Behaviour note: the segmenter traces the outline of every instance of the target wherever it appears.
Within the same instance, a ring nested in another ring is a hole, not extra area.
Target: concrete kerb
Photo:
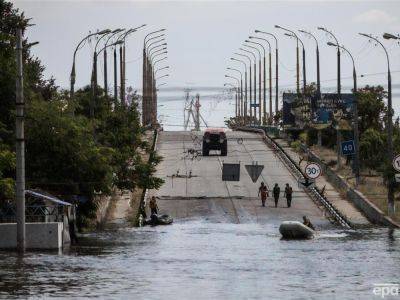
[[[351,187],[342,177],[337,174],[324,162],[313,152],[306,146],[302,143],[301,149],[308,154],[310,160],[316,162],[321,165],[324,173],[329,182],[337,189],[343,191],[347,199],[353,203],[365,216],[369,221],[375,224],[391,227],[400,228],[400,224],[399,224],[389,217],[384,214],[378,207],[366,198],[363,194],[356,190]]]
[[[338,209],[327,199],[321,195],[317,189],[313,188],[304,188],[305,191],[316,204],[322,204],[330,215],[342,226],[346,228],[355,228],[354,224],[352,224],[342,212]],[[284,161],[283,157],[280,157],[282,161],[292,174],[296,177],[300,178],[305,176],[299,167],[287,153],[277,144],[269,137],[268,137],[263,129],[244,127],[239,127],[234,130],[253,132],[261,134],[264,141],[267,144],[277,151],[277,153],[282,152],[285,157],[289,162],[288,163]]]

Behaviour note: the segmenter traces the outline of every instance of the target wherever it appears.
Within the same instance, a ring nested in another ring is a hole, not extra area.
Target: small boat
[[[314,234],[315,236],[315,231],[310,228],[302,223],[297,221],[285,221],[280,225],[279,230],[281,234],[284,239],[308,239],[313,238]]]
[[[153,215],[152,215],[150,219],[145,220],[144,225],[150,225],[154,226],[159,225],[169,225],[173,223],[173,218],[172,218],[168,215],[161,215],[159,216],[155,214]]]

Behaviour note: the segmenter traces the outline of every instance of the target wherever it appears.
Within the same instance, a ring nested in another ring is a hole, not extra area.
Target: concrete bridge
[[[189,219],[200,219],[213,222],[248,223],[258,223],[262,224],[271,223],[277,226],[284,220],[301,220],[303,215],[307,215],[318,228],[328,228],[334,226],[326,217],[326,213],[323,208],[314,202],[304,190],[276,154],[264,142],[258,134],[246,132],[227,132],[228,144],[228,156],[223,157],[216,154],[206,157],[187,154],[189,149],[196,149],[201,154],[201,134],[192,132],[160,132],[157,144],[157,151],[164,159],[158,167],[157,176],[162,177],[166,182],[159,191],[151,191],[150,194],[159,197],[158,204],[161,213],[169,214],[177,221],[183,221]],[[271,192],[267,202],[267,207],[262,207],[257,193],[262,180],[271,191],[274,184],[278,183],[281,188],[281,193],[278,208],[274,207]],[[222,181],[222,163],[241,163],[240,181],[234,182]],[[264,169],[257,182],[253,184],[244,166],[256,160],[259,165],[264,165]],[[366,219],[349,203],[343,199],[334,199],[341,202],[351,219],[359,223],[367,223]],[[294,190],[292,208],[287,208],[286,200],[283,196],[284,187],[286,183],[290,184]]]

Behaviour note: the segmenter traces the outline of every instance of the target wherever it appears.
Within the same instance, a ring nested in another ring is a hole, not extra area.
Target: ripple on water
[[[400,263],[400,238],[397,232],[391,234],[385,229],[370,229],[358,232],[335,230],[321,232],[315,239],[302,241],[281,241],[276,225],[210,223],[199,221],[188,221],[163,227],[127,228],[111,231],[88,234],[82,237],[80,247],[74,247],[62,254],[28,252],[23,258],[7,252],[0,252],[0,297],[5,298],[40,295],[63,297],[95,297],[126,298],[150,299],[213,298],[281,298],[317,298],[336,297],[341,299],[367,297],[372,295],[373,283],[392,282],[397,276]]]

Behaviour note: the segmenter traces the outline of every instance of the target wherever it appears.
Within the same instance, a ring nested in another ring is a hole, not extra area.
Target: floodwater
[[[381,299],[373,294],[374,284],[387,283],[399,283],[400,249],[400,232],[381,228],[354,232],[337,230],[323,231],[315,240],[289,241],[281,240],[277,225],[210,223],[204,221],[186,220],[167,226],[136,228],[128,228],[89,234],[81,238],[81,245],[60,253],[49,252],[45,253],[29,252],[23,257],[4,251],[0,252],[0,298],[5,299],[83,298],[96,297],[108,299],[320,299]]]

